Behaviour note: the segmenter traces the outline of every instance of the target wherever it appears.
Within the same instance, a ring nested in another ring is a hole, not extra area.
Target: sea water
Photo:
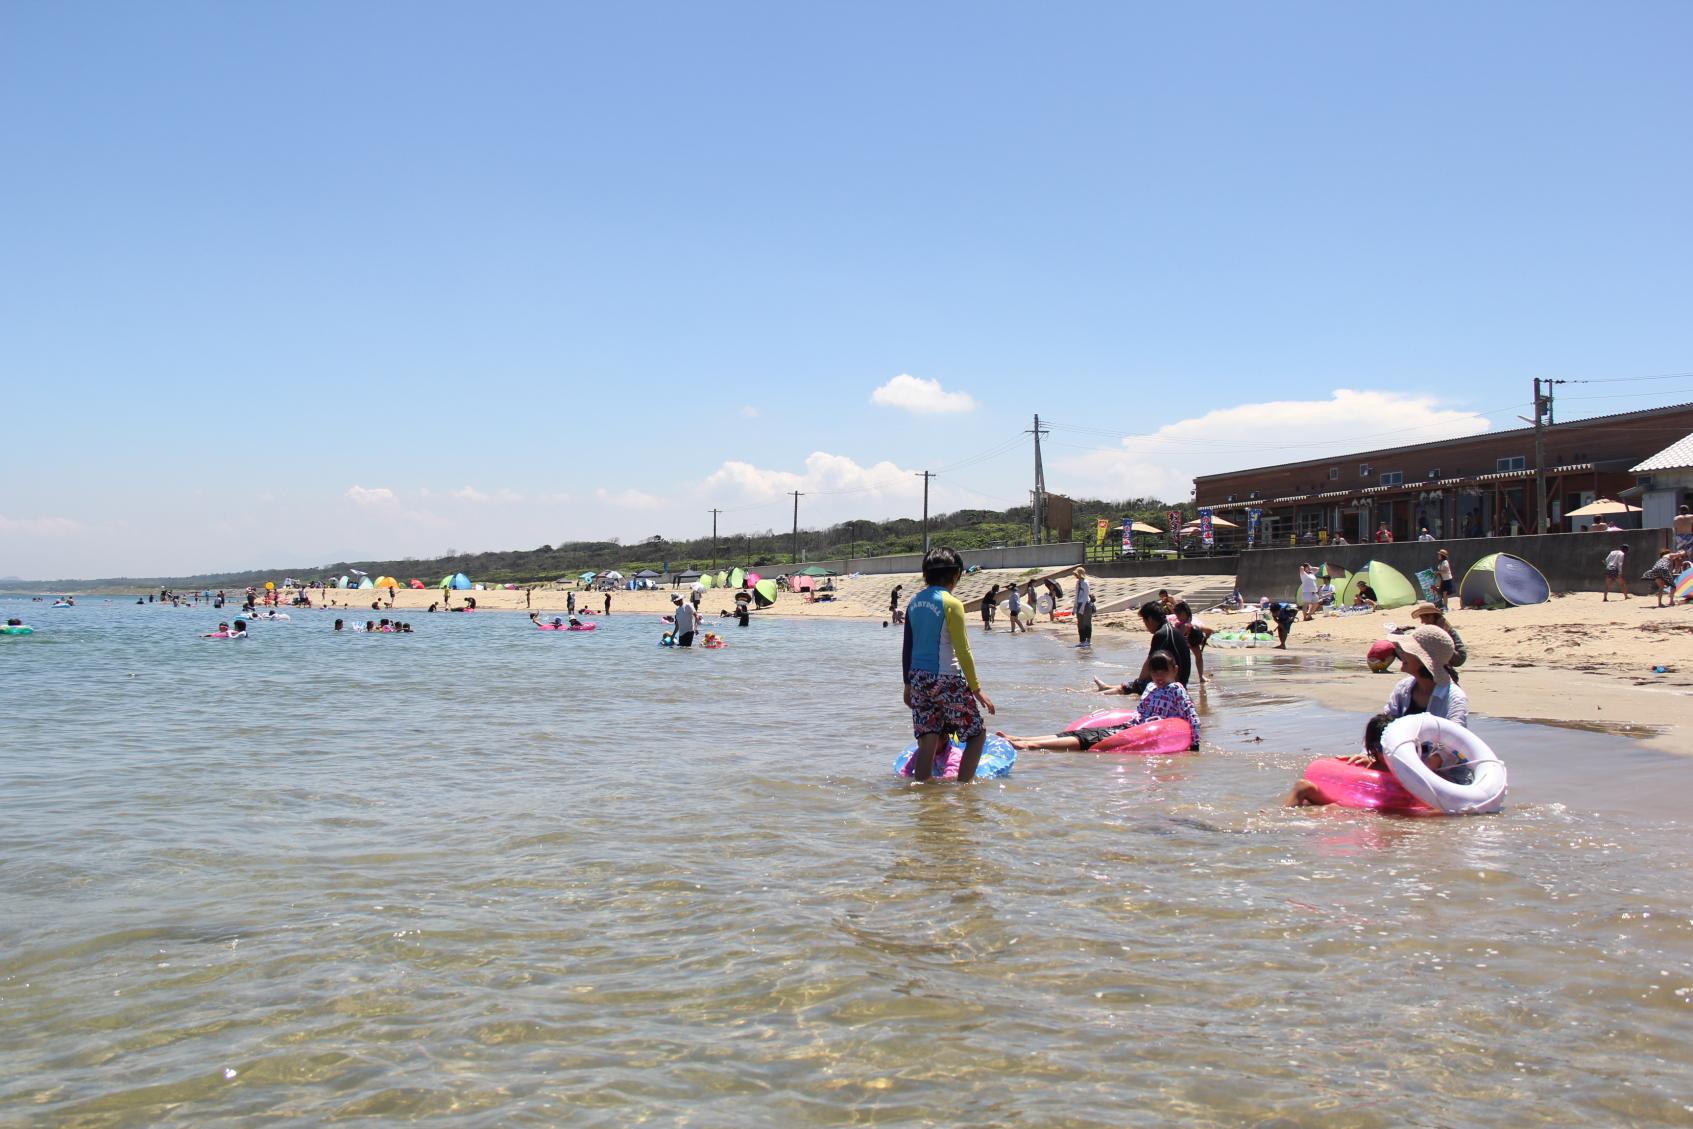
[[[413,636],[333,634],[331,612],[254,625],[248,642],[199,640],[231,611],[83,600],[71,611],[13,599],[0,608],[38,626],[36,636],[0,640],[5,742],[0,790],[0,1123],[94,1126],[359,1120],[437,1125],[1454,1125],[1688,1125],[1693,1119],[1693,889],[1682,808],[1693,766],[1616,737],[1477,719],[1511,768],[1511,807],[1494,818],[1413,819],[1276,806],[1311,757],[1354,749],[1363,722],[1277,695],[1276,674],[1301,657],[1212,652],[1202,754],[1160,759],[1026,752],[1009,779],[968,787],[904,784],[888,768],[910,735],[899,697],[899,631],[876,622],[757,618],[721,651],[660,649],[656,618],[613,614],[592,633],[541,633],[513,614],[410,614]],[[1048,733],[1103,702],[1076,689],[1139,662],[1139,638],[1102,639],[1095,655],[1004,631],[971,636],[985,684],[1009,732]]]

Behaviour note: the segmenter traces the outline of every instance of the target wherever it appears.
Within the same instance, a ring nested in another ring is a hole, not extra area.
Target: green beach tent
[[[715,581],[715,587],[724,587],[728,585],[728,574],[726,570],[721,570],[716,574]]]
[[[1410,606],[1420,599],[1416,586],[1402,572],[1383,562],[1372,560],[1348,578],[1344,589],[1339,591],[1338,599],[1343,606],[1354,604],[1358,585],[1366,582],[1377,596],[1377,608],[1383,610]]]
[[[815,565],[810,565],[798,571],[797,575],[815,577],[831,577],[837,575],[834,571]]]
[[[778,586],[775,580],[761,579],[755,585],[753,590],[757,604],[761,608],[771,605],[776,601],[778,593]]]
[[[1549,583],[1536,567],[1520,557],[1504,553],[1495,553],[1482,558],[1467,570],[1459,587],[1459,602],[1462,607],[1473,608],[1483,607],[1494,608],[1531,605],[1546,602],[1550,597]]]
[[[729,578],[729,587],[738,589],[744,586],[745,580],[745,576],[744,572],[740,567],[736,567],[731,572]]]

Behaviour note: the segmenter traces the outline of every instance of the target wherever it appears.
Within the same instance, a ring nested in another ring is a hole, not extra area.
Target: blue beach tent
[[[473,587],[472,583],[464,573],[458,572],[452,578],[450,584],[451,588],[455,590],[469,590]]]
[[[1460,605],[1467,608],[1486,607],[1525,606],[1546,602],[1550,596],[1549,583],[1536,567],[1520,557],[1504,553],[1495,553],[1479,559],[1465,574],[1459,588]]]

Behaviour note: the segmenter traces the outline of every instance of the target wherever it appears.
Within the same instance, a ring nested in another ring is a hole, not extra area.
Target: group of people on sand
[[[918,782],[933,778],[951,735],[962,744],[956,779],[969,783],[976,775],[988,734],[982,712],[992,716],[997,708],[982,686],[969,645],[963,604],[953,592],[964,571],[961,556],[950,548],[934,548],[924,556],[924,588],[905,605],[902,656],[903,698],[917,743],[909,771]],[[1096,727],[1080,725],[1065,732],[1033,736],[998,735],[1019,750],[1086,751],[1125,730],[1165,719],[1181,719],[1191,728],[1191,749],[1198,749],[1202,724],[1186,687],[1196,671],[1203,682],[1203,652],[1210,630],[1194,623],[1190,607],[1165,599],[1145,603],[1137,611],[1151,638],[1146,657],[1134,679],[1113,685],[1095,678],[1095,693],[1138,697],[1137,710],[1105,719]],[[1410,610],[1416,624],[1382,643],[1403,675],[1389,694],[1382,710],[1368,720],[1361,752],[1350,758],[1354,763],[1386,769],[1382,732],[1397,719],[1421,713],[1460,727],[1468,727],[1469,705],[1456,673],[1469,655],[1440,607],[1426,600]],[[1437,742],[1425,742],[1420,754],[1426,770],[1444,779],[1463,784],[1474,763]],[[1301,779],[1286,799],[1290,806],[1322,805],[1333,801],[1317,784]],[[1287,619],[1297,618],[1298,608],[1288,604]]]

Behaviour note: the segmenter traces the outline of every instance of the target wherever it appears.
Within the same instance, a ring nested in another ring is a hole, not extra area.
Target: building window
[[[1379,484],[1385,486],[1399,485],[1403,483],[1403,472],[1397,471],[1382,472],[1379,478]]]
[[[1427,478],[1430,480],[1434,480],[1440,478],[1440,467],[1433,467],[1428,471]]]
[[[1331,467],[1328,472],[1328,479],[1331,481],[1337,481],[1340,476],[1340,469],[1337,467]]]
[[[1526,459],[1523,455],[1514,457],[1500,458],[1496,460],[1496,472],[1502,472],[1521,471],[1526,469]]]
[[[1372,472],[1372,468],[1370,464],[1360,464],[1359,469],[1359,476],[1362,478],[1369,478]]]

